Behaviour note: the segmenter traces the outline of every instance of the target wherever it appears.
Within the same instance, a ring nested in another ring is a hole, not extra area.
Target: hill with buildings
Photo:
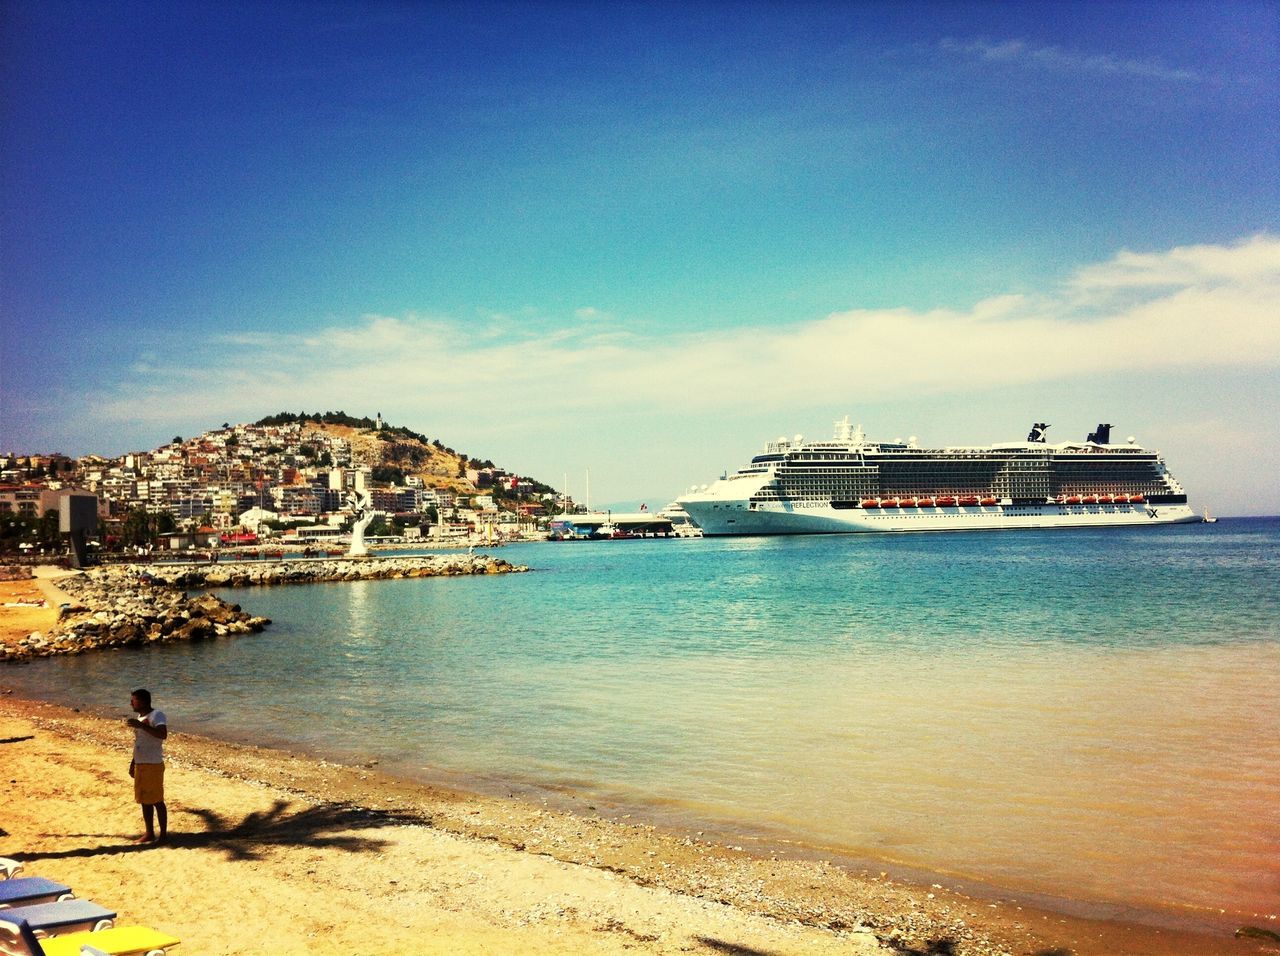
[[[527,524],[550,512],[558,499],[555,489],[535,479],[510,473],[488,460],[479,460],[407,428],[340,412],[282,412],[249,424],[225,424],[187,440],[179,436],[156,449],[108,458],[93,456],[75,459],[60,454],[0,457],[0,548],[26,540],[56,538],[56,511],[60,497],[73,489],[97,495],[103,535],[130,545],[177,531],[257,535],[305,525],[334,529],[349,525],[356,499],[368,493],[384,533],[451,526],[456,529]]]

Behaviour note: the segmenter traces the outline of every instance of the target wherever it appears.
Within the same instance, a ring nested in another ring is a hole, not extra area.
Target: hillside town
[[[280,414],[253,424],[224,425],[187,440],[179,436],[153,451],[128,453],[115,458],[9,454],[0,456],[0,547],[7,551],[59,550],[59,504],[70,494],[95,495],[98,519],[97,546],[106,552],[287,546],[317,548],[346,534],[362,501],[376,514],[366,536],[370,542],[497,542],[541,537],[549,514],[574,506],[548,486],[462,454],[404,428],[389,427],[380,417],[355,419],[338,412],[312,416]]]

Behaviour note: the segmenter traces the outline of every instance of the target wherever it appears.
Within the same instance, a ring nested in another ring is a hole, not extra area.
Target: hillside
[[[476,488],[466,477],[466,470],[471,461],[468,457],[450,449],[442,448],[416,438],[392,433],[337,424],[322,423],[306,426],[303,435],[324,434],[349,442],[353,463],[373,467],[375,481],[391,481],[402,484],[405,477],[416,476],[428,487],[451,490],[460,493],[475,493]]]
[[[549,485],[527,476],[516,476],[490,461],[476,459],[406,427],[382,422],[380,418],[356,417],[338,411],[318,413],[279,413],[254,422],[256,426],[300,425],[304,442],[308,436],[322,439],[318,444],[328,444],[323,438],[337,439],[350,445],[351,464],[370,466],[375,483],[403,484],[405,478],[416,477],[427,487],[467,494],[490,490],[499,498],[509,497],[501,489],[478,486],[467,478],[467,470],[494,472],[518,477],[522,497],[556,492]]]

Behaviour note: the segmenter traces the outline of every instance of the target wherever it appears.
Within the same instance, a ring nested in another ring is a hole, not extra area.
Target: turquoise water
[[[130,687],[149,685],[178,730],[309,751],[423,779],[459,777],[483,788],[555,793],[560,799],[623,807],[667,822],[927,870],[1023,891],[1183,913],[1271,913],[1280,899],[1280,708],[1280,520],[1226,518],[1217,524],[1134,530],[597,542],[512,546],[501,556],[536,568],[536,574],[225,590],[219,594],[275,621],[265,634],[233,640],[50,660],[3,671],[0,680],[22,693],[113,714],[123,712]]]

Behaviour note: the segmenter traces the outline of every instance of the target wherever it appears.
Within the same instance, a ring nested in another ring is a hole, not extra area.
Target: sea
[[[1123,529],[563,542],[504,546],[493,554],[535,570],[528,574],[222,589],[218,594],[274,621],[258,636],[39,660],[0,671],[0,682],[19,694],[122,717],[133,686],[150,687],[175,730],[376,766],[392,775],[533,799],[697,832],[766,852],[798,854],[1106,915],[1246,922],[1276,914],[1280,900],[1280,518],[1222,519],[1215,524]]]

